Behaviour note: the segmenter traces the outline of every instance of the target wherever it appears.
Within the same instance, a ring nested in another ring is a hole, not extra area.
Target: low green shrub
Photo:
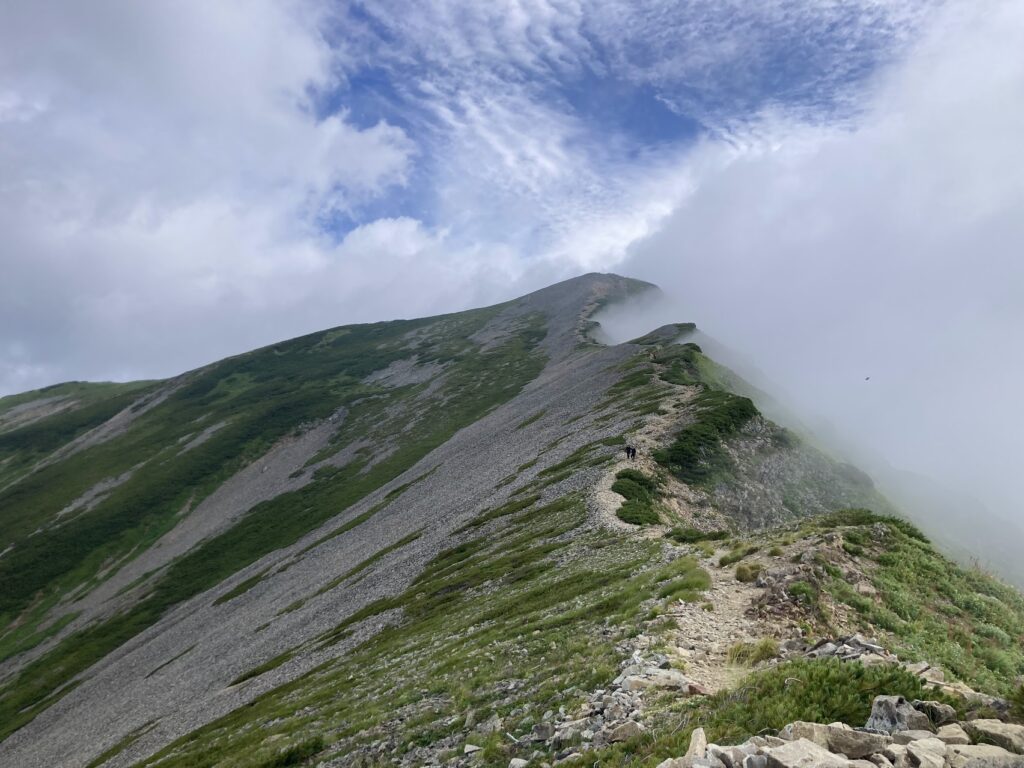
[[[1010,714],[1013,719],[1019,722],[1024,722],[1024,683],[1021,683],[1013,690],[1009,697],[1010,709]]]
[[[731,664],[743,666],[753,666],[761,662],[777,657],[779,653],[779,646],[775,639],[766,637],[754,643],[742,642],[736,643],[727,650],[727,661]]]
[[[755,546],[749,546],[743,547],[741,546],[734,549],[727,554],[722,556],[719,560],[719,567],[726,567],[736,563],[746,557],[759,551],[759,547]]]
[[[660,521],[660,517],[656,511],[650,506],[634,500],[627,500],[621,506],[617,512],[618,518],[627,523],[635,525],[641,525],[658,524]]]
[[[641,472],[631,469],[626,469],[617,473],[616,478],[610,489],[626,499],[617,512],[617,516],[625,522],[636,525],[655,524],[660,523],[660,517],[653,505],[656,497],[657,481]]]
[[[735,575],[738,581],[745,583],[752,582],[756,580],[762,570],[762,566],[758,564],[741,563],[736,569]]]
[[[716,694],[702,703],[701,710],[690,721],[692,727],[703,726],[709,739],[719,743],[739,743],[753,733],[772,732],[795,720],[824,723],[840,721],[854,726],[862,726],[868,718],[874,696],[884,694],[901,695],[908,699],[935,698],[934,692],[926,693],[920,680],[900,667],[888,665],[870,667],[831,659],[825,660],[787,662],[750,675],[735,690]],[[688,740],[691,727],[683,737]]]
[[[611,490],[629,500],[634,500],[638,501],[645,500],[649,501],[651,497],[649,491],[631,479],[617,479],[612,483]]]
[[[850,555],[857,557],[864,555],[865,549],[861,546],[848,541],[844,541],[842,547]]]
[[[628,480],[642,487],[652,494],[657,490],[657,480],[637,470],[627,468],[620,471],[616,474],[616,478],[622,480]]]
[[[928,539],[915,525],[898,517],[887,515],[880,515],[867,509],[859,508],[851,508],[837,511],[823,517],[818,523],[821,528],[834,528],[846,526],[865,526],[881,523],[896,529],[910,537],[928,543]],[[862,540],[854,543],[863,544]]]
[[[724,539],[729,536],[729,532],[724,530],[704,531],[689,527],[674,527],[664,535],[679,543],[695,543],[703,541],[715,541]]]
[[[711,482],[728,466],[729,460],[722,447],[722,440],[735,433],[754,416],[759,414],[751,399],[721,391],[706,389],[693,400],[696,412],[696,420],[677,434],[673,442],[667,448],[653,452],[655,460],[666,467],[682,481],[691,484],[706,484]]]
[[[809,604],[815,603],[818,598],[818,590],[808,582],[804,581],[796,581],[789,584],[786,589],[793,596]]]
[[[301,764],[314,755],[322,751],[325,747],[325,743],[322,737],[315,737],[292,746],[258,764],[258,768],[284,768]]]

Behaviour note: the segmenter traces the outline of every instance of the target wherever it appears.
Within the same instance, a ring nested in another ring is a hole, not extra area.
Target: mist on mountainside
[[[684,339],[698,343],[707,355],[732,369],[752,386],[752,395],[765,415],[811,439],[839,459],[851,462],[869,473],[884,495],[958,560],[989,569],[1024,587],[1024,568],[1018,556],[1024,530],[1021,524],[1021,490],[1007,467],[1022,454],[1013,451],[1013,441],[1019,439],[1022,422],[1013,418],[1015,402],[1008,399],[977,400],[966,381],[926,365],[930,345],[922,339],[922,349],[915,353],[913,340],[894,336],[860,339],[854,331],[810,323],[786,327],[766,313],[760,320],[729,302],[680,296],[671,290],[652,291],[605,309],[593,316],[601,325],[595,336],[606,343],[622,343],[671,322],[697,322],[698,330]]]
[[[1015,97],[1024,78],[1018,35],[1024,21],[1018,8],[1007,6],[979,15],[952,9],[936,14],[928,34],[866,90],[856,124],[839,129],[810,125],[780,132],[768,120],[763,136],[751,136],[741,150],[708,143],[693,149],[693,191],[655,232],[632,244],[615,270],[659,284],[666,296],[604,317],[607,333],[619,340],[668,321],[691,321],[725,346],[724,361],[782,402],[823,441],[869,471],[892,498],[925,526],[936,540],[994,566],[1024,585],[1024,569],[1017,554],[1024,543],[1024,494],[1019,481],[1024,444],[1024,359],[1019,353],[1024,322],[1024,151],[1018,138],[1024,131],[1024,103]]]

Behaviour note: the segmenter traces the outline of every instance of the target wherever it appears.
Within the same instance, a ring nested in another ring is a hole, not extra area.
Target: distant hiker
[[[631,460],[636,458],[636,450],[634,447],[627,445],[625,448],[627,458]]]

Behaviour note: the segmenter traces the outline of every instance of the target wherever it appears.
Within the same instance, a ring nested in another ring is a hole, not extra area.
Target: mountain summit
[[[924,684],[945,686],[936,696],[976,695],[998,710],[1024,668],[1024,603],[1018,593],[979,573],[961,570],[933,550],[919,530],[897,517],[867,476],[760,414],[755,390],[703,354],[692,323],[666,326],[625,344],[603,345],[592,336],[598,309],[640,299],[655,286],[618,276],[589,274],[496,306],[435,317],[339,327],[266,347],[162,381],[119,384],[69,383],[0,400],[0,764],[28,768],[60,766],[231,766],[548,763],[593,749],[603,764],[639,764],[667,756],[702,723],[721,740],[802,719],[865,720],[873,692],[924,697]],[[741,681],[761,698],[781,701],[773,712],[730,694]],[[868,654],[882,660],[874,667],[854,661]]]

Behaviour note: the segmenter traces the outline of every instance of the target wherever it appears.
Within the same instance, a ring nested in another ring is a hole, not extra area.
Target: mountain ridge
[[[839,509],[866,505],[892,511],[870,482],[766,419],[736,389],[736,378],[685,340],[693,325],[669,326],[623,345],[603,346],[591,337],[595,310],[655,288],[615,275],[590,274],[487,308],[423,319],[339,327],[254,350],[167,380],[108,393],[132,402],[110,402],[82,420],[62,408],[0,432],[0,470],[9,481],[0,498],[11,541],[1,542],[0,667],[0,759],[27,766],[150,764],[155,753],[161,765],[272,765],[283,745],[261,739],[224,753],[194,754],[189,745],[231,726],[226,743],[252,731],[245,717],[288,695],[318,697],[320,683],[359,658],[388,667],[385,649],[409,633],[427,643],[448,638],[442,616],[480,609],[491,623],[503,621],[486,602],[508,604],[508,617],[531,604],[541,614],[576,616],[561,595],[629,623],[654,596],[695,598],[706,586],[689,550],[719,530],[734,541]],[[335,727],[334,765],[368,755],[356,746],[374,728]],[[578,653],[599,667],[614,663],[614,633]],[[329,748],[322,736],[301,741],[282,734],[302,761]],[[625,522],[623,500],[658,523],[644,527]],[[571,665],[552,679],[601,678]],[[625,463],[620,449],[628,441],[641,449],[637,462]],[[819,599],[840,601],[822,585]],[[578,630],[590,619],[563,619]],[[357,715],[341,709],[341,724]],[[578,576],[558,581],[559,569]]]

